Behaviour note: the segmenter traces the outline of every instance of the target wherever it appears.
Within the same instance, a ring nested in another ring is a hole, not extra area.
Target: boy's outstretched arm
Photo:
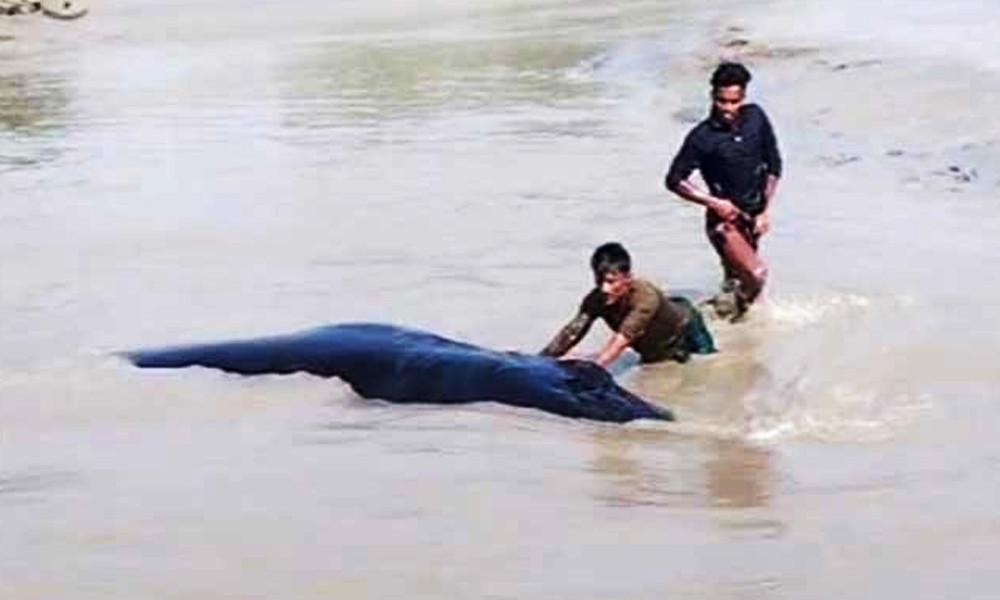
[[[606,368],[620,356],[625,349],[629,346],[630,342],[629,338],[622,334],[616,332],[609,340],[600,353],[596,356],[595,362],[601,366]]]
[[[561,357],[579,343],[589,330],[594,320],[593,316],[581,311],[553,337],[553,339],[541,350],[540,354],[544,356]]]

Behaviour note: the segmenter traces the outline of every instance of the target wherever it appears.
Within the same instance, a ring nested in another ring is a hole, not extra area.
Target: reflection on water
[[[564,33],[591,32],[595,30],[609,32],[618,29],[641,27],[663,27],[669,25],[683,7],[674,2],[665,1],[655,2],[628,0],[610,3],[602,0],[571,0],[539,1],[530,2],[490,4],[476,15],[496,19],[498,24],[509,31],[534,30],[544,29]]]
[[[295,107],[287,119],[292,126],[309,127],[323,126],[344,118],[359,120],[426,115],[446,111],[482,108],[501,108],[525,103],[546,104],[569,98],[578,99],[594,92],[590,83],[571,80],[569,70],[595,51],[592,45],[570,41],[510,38],[371,43],[338,43],[321,46],[290,65],[282,77],[286,84],[285,94]]]
[[[615,506],[714,506],[724,508],[745,509],[766,507],[771,499],[773,479],[771,450],[754,446],[739,439],[678,440],[672,432],[660,431],[599,429],[592,436],[594,454],[590,469],[599,479],[598,501]],[[696,454],[705,453],[704,464],[696,465],[687,460],[676,460],[680,446],[690,446]]]
[[[391,118],[424,117],[479,110],[504,111],[529,105],[550,107],[584,103],[599,97],[610,79],[590,76],[601,69],[624,70],[642,77],[659,74],[663,50],[658,43],[632,43],[608,53],[609,37],[620,31],[667,26],[683,18],[674,3],[573,1],[536,1],[513,3],[472,3],[429,23],[426,16],[411,15],[394,24],[375,22],[360,25],[357,31],[300,46],[285,59],[278,73],[286,106],[285,122],[295,128],[313,128]]]
[[[40,132],[60,127],[69,101],[61,79],[54,77],[47,77],[40,74],[24,75],[0,75],[0,131],[9,130],[17,134],[22,135]]]
[[[613,506],[625,507],[636,506],[661,506],[696,505],[699,501],[691,483],[692,473],[689,465],[680,465],[670,460],[669,447],[665,442],[665,432],[653,432],[621,431],[601,429],[594,432],[592,437],[594,453],[590,468],[591,472],[598,476],[598,489],[595,499],[599,502]]]
[[[754,446],[736,439],[713,439],[708,442],[712,454],[706,463],[707,489],[714,505],[733,508],[753,508],[767,506],[772,494],[772,458],[770,449]]]
[[[67,109],[70,101],[63,80],[58,77],[34,74],[0,75],[0,169],[30,167],[53,159],[60,153],[46,141],[52,136],[64,132]]]

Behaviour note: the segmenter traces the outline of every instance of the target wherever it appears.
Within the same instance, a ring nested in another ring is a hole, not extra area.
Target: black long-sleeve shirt
[[[672,162],[666,176],[666,187],[672,191],[695,170],[699,170],[714,197],[729,199],[742,210],[754,215],[766,209],[763,191],[768,175],[781,176],[782,162],[773,128],[763,109],[754,104],[746,104],[740,110],[735,121],[729,124],[711,116],[701,122],[690,131]]]

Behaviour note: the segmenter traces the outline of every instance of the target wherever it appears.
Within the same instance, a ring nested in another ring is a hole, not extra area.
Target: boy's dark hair
[[[730,86],[737,85],[744,89],[751,80],[752,77],[750,73],[742,64],[733,62],[723,62],[717,66],[711,77],[711,83],[713,90]]]
[[[631,262],[630,255],[620,243],[614,242],[608,242],[596,248],[591,258],[590,265],[596,279],[602,280],[607,273],[612,272],[624,274],[629,274],[631,270]]]

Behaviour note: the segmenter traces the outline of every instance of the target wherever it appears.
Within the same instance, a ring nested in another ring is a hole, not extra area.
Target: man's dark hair
[[[711,77],[711,83],[713,90],[730,86],[737,85],[744,89],[751,80],[752,77],[750,73],[742,64],[733,62],[723,62],[717,66]]]
[[[602,280],[607,273],[612,272],[624,274],[629,274],[631,270],[631,262],[630,255],[620,243],[614,242],[608,242],[598,247],[592,255],[590,265],[596,279]]]

